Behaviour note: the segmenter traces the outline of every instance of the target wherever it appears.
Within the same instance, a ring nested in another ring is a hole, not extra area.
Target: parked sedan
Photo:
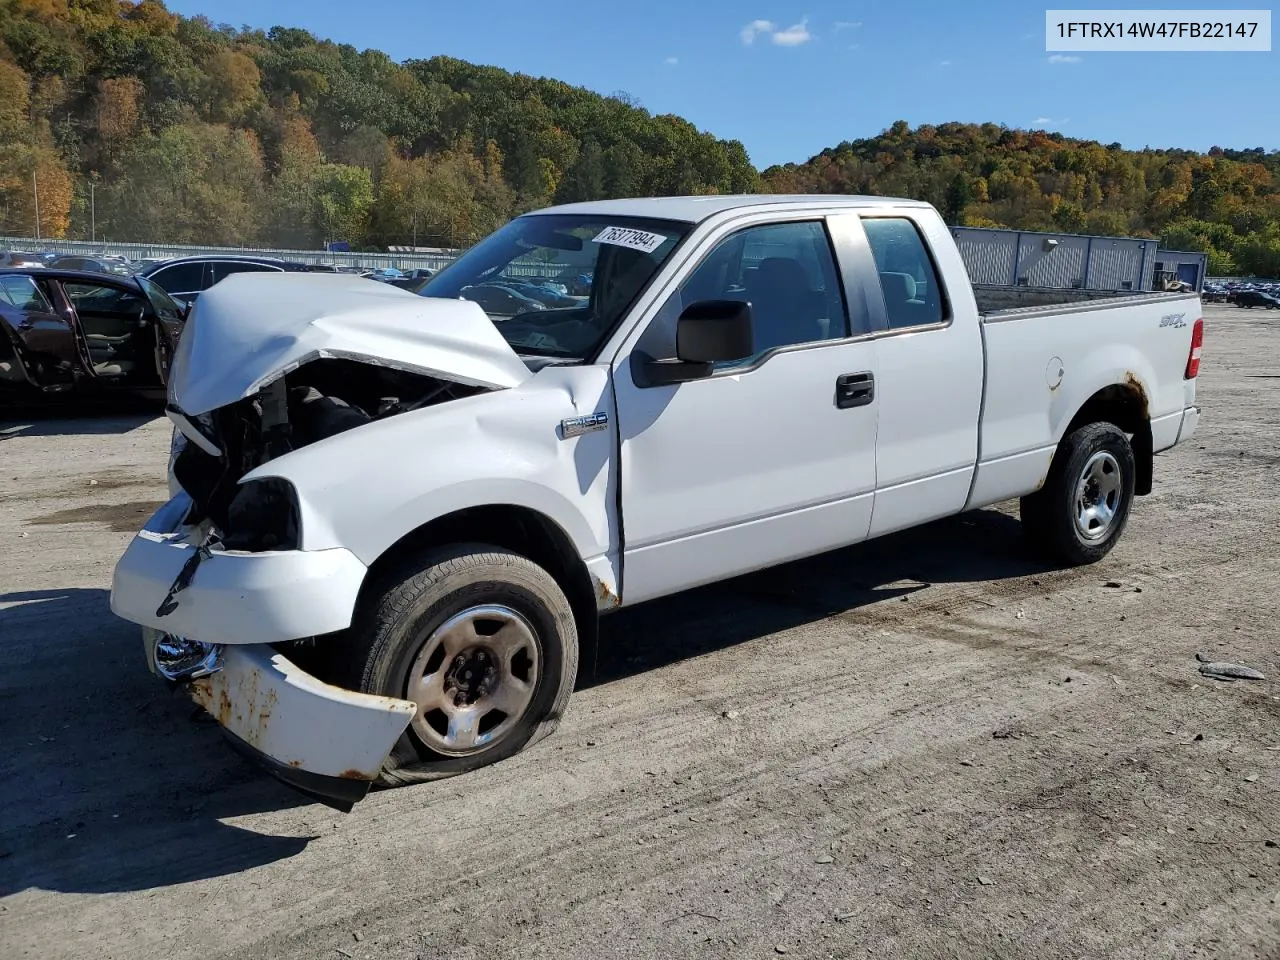
[[[231,274],[246,272],[305,272],[314,270],[313,265],[275,258],[234,255],[201,255],[168,260],[142,271],[140,275],[151,280],[176,299],[189,304],[202,292]]]
[[[51,268],[0,269],[0,395],[11,398],[68,391],[77,388],[110,388],[158,394],[166,385],[169,366],[187,310],[148,279]]]
[[[67,255],[57,257],[47,263],[50,268],[61,270],[90,272],[121,276],[129,276],[134,272],[131,266],[130,261],[123,257],[113,256],[104,256],[87,257]]]
[[[540,311],[547,309],[545,304],[507,286],[493,283],[483,283],[463,287],[460,293],[461,297],[478,303],[484,311],[494,317],[508,318],[531,312]],[[425,289],[418,291],[422,295],[427,295]]]
[[[1233,294],[1230,299],[1235,305],[1243,307],[1262,307],[1268,309],[1280,309],[1280,297],[1273,294],[1257,290],[1242,290]]]

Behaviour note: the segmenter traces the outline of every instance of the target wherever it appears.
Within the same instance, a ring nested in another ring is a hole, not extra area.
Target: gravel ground
[[[165,421],[139,414],[0,422],[0,952],[10,958],[361,958],[706,957],[1280,958],[1280,497],[1280,322],[1272,314],[1211,306],[1200,394],[1206,411],[1197,439],[1158,459],[1155,493],[1139,502],[1126,537],[1106,561],[1083,570],[1047,571],[1024,556],[1012,506],[988,510],[615,615],[605,622],[600,678],[577,693],[559,733],[517,758],[455,780],[374,794],[347,816],[308,802],[260,774],[225,747],[217,730],[146,674],[136,629],[108,613],[109,575],[131,532],[164,497]],[[1196,652],[1257,667],[1269,681],[1220,683],[1199,675]]]

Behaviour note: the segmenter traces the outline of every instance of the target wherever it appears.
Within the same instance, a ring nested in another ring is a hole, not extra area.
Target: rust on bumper
[[[361,781],[364,791],[376,779],[394,744],[403,733],[417,709],[412,701],[350,691],[322,682],[267,646],[250,645],[224,647],[221,670],[187,685],[192,699],[210,713],[235,741],[271,769],[274,774],[295,786],[302,780],[315,787],[317,781]],[[317,789],[299,788],[316,795]]]

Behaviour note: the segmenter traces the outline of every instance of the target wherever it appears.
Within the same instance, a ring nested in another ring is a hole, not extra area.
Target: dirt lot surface
[[[374,794],[347,816],[308,802],[255,771],[225,746],[217,730],[146,674],[137,631],[107,611],[111,569],[133,530],[161,500],[168,431],[160,418],[129,415],[0,423],[0,951],[6,958],[386,958],[818,957],[1093,958],[1280,957],[1280,336],[1275,315],[1211,306],[1201,396],[1206,413],[1197,439],[1158,459],[1155,494],[1139,502],[1124,542],[1098,566],[1048,571],[1025,558],[1011,508],[993,509],[616,615],[606,622],[600,678],[578,692],[559,733],[518,758],[456,780]],[[1269,681],[1218,683],[1198,674],[1197,652],[1259,668]]]

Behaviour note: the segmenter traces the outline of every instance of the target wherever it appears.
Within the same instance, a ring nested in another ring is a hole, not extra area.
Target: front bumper
[[[190,503],[184,493],[161,508],[132,542],[114,570],[111,611],[142,626],[148,666],[157,674],[156,645],[167,633],[220,646],[216,672],[184,684],[192,699],[215,717],[234,744],[284,782],[321,801],[345,811],[364,797],[417,709],[412,701],[358,693],[327,684],[298,667],[270,645],[346,629],[366,567],[346,550],[252,553],[212,550],[198,562],[185,588],[172,594],[176,579],[199,548],[180,524]]]
[[[286,784],[330,806],[347,811],[367,794],[393,747],[417,710],[414,702],[344,690],[318,680],[267,645],[219,647],[215,672],[182,685],[191,698],[218,721],[232,746]],[[143,638],[149,668],[157,674],[155,645],[166,635],[144,627]]]
[[[366,795],[393,747],[416,713],[415,702],[349,691],[322,682],[267,646],[239,646],[223,648],[220,671],[187,684],[191,697],[217,720],[235,746],[284,782],[325,803],[346,810]]]
[[[348,628],[367,568],[354,554],[342,548],[313,551],[281,551],[254,553],[213,549],[199,562],[188,585],[171,597],[177,605],[164,604],[182,570],[199,548],[188,529],[180,527],[191,501],[182,493],[159,509],[132,541],[115,568],[109,606],[113,613],[127,620],[168,633],[227,645],[280,643],[339,631]]]

